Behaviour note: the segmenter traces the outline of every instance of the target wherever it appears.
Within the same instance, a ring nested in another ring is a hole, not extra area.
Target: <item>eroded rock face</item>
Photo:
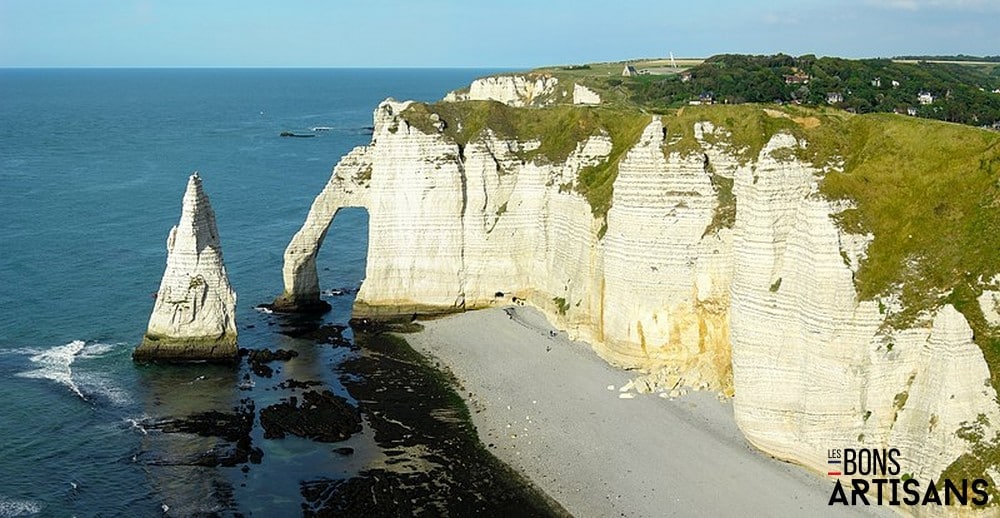
[[[558,81],[556,77],[546,75],[532,74],[530,75],[501,75],[482,78],[474,80],[466,93],[451,92],[444,100],[452,102],[468,100],[490,100],[516,107],[547,105],[556,100],[552,97],[556,92]]]
[[[876,301],[859,301],[853,282],[858,242],[838,229],[831,217],[837,208],[817,194],[819,171],[796,160],[780,159],[780,151],[801,145],[788,135],[777,135],[761,153],[754,167],[737,168],[734,187],[740,202],[734,229],[733,268],[730,305],[732,360],[736,397],[733,402],[737,424],[754,445],[780,458],[793,460],[821,472],[826,470],[828,448],[899,448],[903,455],[901,470],[923,480],[935,479],[971,445],[955,434],[963,423],[975,421],[981,412],[996,424],[998,409],[986,362],[964,317],[948,304],[939,309],[924,324],[905,330],[889,329]]]
[[[592,90],[584,86],[578,84],[574,84],[573,95],[573,104],[588,105],[597,105],[601,103],[600,95]]]
[[[655,117],[621,161],[606,222],[594,216],[589,204],[572,186],[583,168],[602,162],[613,150],[609,137],[593,134],[559,163],[522,160],[523,152],[539,143],[504,139],[488,130],[461,147],[443,134],[424,134],[396,115],[406,106],[389,100],[377,108],[372,145],[357,148],[342,159],[286,253],[284,299],[308,302],[320,294],[313,259],[333,215],[342,206],[362,206],[370,210],[369,251],[366,278],[355,302],[355,318],[378,318],[465,310],[512,302],[512,297],[537,307],[572,337],[586,340],[609,362],[661,374],[650,378],[671,386],[690,386],[733,393],[737,422],[752,443],[776,456],[825,470],[827,449],[851,447],[898,447],[905,453],[904,472],[932,480],[971,447],[955,433],[983,413],[990,424],[984,436],[993,437],[1000,415],[987,365],[963,315],[945,305],[911,329],[891,330],[876,301],[860,301],[853,280],[871,236],[843,234],[831,217],[843,209],[819,195],[818,182],[825,172],[797,159],[794,150],[802,144],[789,134],[777,133],[753,158],[738,155],[724,130],[702,121],[693,127],[698,150],[668,152],[671,137]],[[979,301],[988,320],[996,309],[993,291]],[[721,201],[730,184],[738,204],[727,208]]]
[[[184,195],[180,223],[171,229],[167,242],[167,264],[143,341],[132,356],[137,361],[233,361],[237,357],[235,314],[236,295],[229,283],[224,264],[214,212],[203,190],[200,178],[196,172],[190,178]]]

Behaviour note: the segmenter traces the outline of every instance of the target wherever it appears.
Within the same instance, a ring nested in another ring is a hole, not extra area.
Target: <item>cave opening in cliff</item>
[[[331,305],[334,319],[350,318],[350,311],[358,291],[365,276],[368,247],[369,214],[366,208],[346,207],[338,210],[334,216],[323,243],[316,257],[321,298]]]

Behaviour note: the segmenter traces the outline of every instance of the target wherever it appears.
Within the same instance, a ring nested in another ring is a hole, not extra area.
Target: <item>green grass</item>
[[[595,218],[605,219],[611,205],[614,183],[618,174],[618,166],[625,153],[636,144],[644,128],[651,122],[651,117],[634,112],[621,112],[611,109],[592,110],[600,119],[602,126],[612,139],[612,149],[606,160],[594,166],[584,168],[579,173],[576,190],[588,200]]]
[[[959,437],[967,441],[972,447],[970,452],[959,457],[943,471],[938,483],[942,485],[945,479],[956,481],[965,479],[971,481],[978,478],[985,479],[988,484],[987,492],[989,496],[988,506],[997,506],[1000,494],[995,482],[989,475],[987,469],[1000,467],[1000,434],[992,438],[985,437],[985,428],[989,426],[989,422],[984,414],[980,414],[974,422],[965,422],[957,433]]]
[[[862,263],[856,279],[860,296],[867,300],[892,292],[900,285],[904,312],[889,317],[897,327],[911,325],[921,311],[938,307],[948,299],[959,303],[982,291],[976,285],[980,278],[989,279],[1000,272],[1000,263],[997,259],[1000,241],[1000,135],[962,126],[879,114],[853,118],[846,122],[844,134],[850,135],[844,172],[828,174],[821,185],[822,193],[832,199],[851,199],[857,206],[840,214],[837,222],[847,231],[872,233],[875,237],[868,250],[868,258]]]
[[[555,304],[560,315],[565,315],[568,310],[570,306],[566,299],[562,297],[554,297],[552,300],[554,304]]]
[[[843,171],[830,170],[820,181],[820,193],[830,200],[849,200],[853,207],[833,216],[836,223],[844,232],[874,235],[854,280],[861,300],[880,300],[892,294],[900,297],[904,310],[886,314],[888,326],[899,329],[909,327],[944,304],[951,303],[968,319],[990,368],[992,384],[1000,393],[1000,333],[987,324],[975,300],[981,294],[984,283],[1000,272],[1000,135],[971,127],[886,114],[852,115],[836,109],[745,105],[689,106],[662,113],[668,137],[663,151],[687,156],[703,152],[692,131],[696,122],[709,121],[729,135],[707,135],[705,140],[726,148],[745,164],[752,163],[775,133],[788,132],[807,144],[776,159],[801,159],[821,168],[838,162]],[[522,153],[522,160],[559,164],[588,137],[604,133],[612,138],[612,150],[606,161],[583,169],[574,183],[559,186],[562,193],[571,188],[586,198],[596,219],[604,219],[599,237],[603,237],[620,161],[636,141],[651,117],[635,106],[622,103],[596,107],[581,107],[563,104],[542,108],[514,108],[492,101],[470,101],[457,103],[413,104],[401,115],[414,127],[426,133],[437,133],[431,113],[447,123],[443,133],[462,147],[482,137],[486,127],[502,138],[540,141],[539,149]],[[706,233],[733,226],[737,201],[732,192],[732,181],[710,172],[720,201]],[[613,63],[585,69],[567,70],[555,74],[610,74]]]
[[[689,106],[677,114],[663,116],[668,130],[668,150],[688,154],[701,152],[692,130],[696,121],[710,121],[732,134],[719,140],[734,142],[730,150],[746,163],[756,158],[771,136],[783,130],[808,144],[794,152],[795,157],[822,167],[843,159],[843,172],[829,172],[820,183],[820,192],[831,200],[849,200],[855,206],[834,216],[841,230],[875,236],[854,280],[861,300],[876,300],[897,292],[905,310],[887,317],[894,328],[911,327],[921,314],[951,302],[969,321],[993,371],[1000,371],[1000,342],[986,323],[974,299],[982,293],[983,284],[1000,272],[1000,134],[955,124],[884,114],[853,116],[840,111],[769,107],[770,115],[756,105],[720,106]],[[720,209],[728,205],[728,195],[720,186]],[[1000,392],[1000,376],[994,373],[995,385]]]
[[[714,210],[712,220],[704,232],[703,236],[711,234],[725,228],[734,228],[737,206],[737,200],[733,192],[734,180],[730,178],[726,178],[720,175],[712,173],[711,178],[712,183],[716,190],[718,203]]]

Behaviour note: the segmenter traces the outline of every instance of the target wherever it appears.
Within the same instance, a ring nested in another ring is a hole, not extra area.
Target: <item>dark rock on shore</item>
[[[360,412],[343,398],[327,390],[320,392],[310,391],[302,394],[302,405],[295,395],[279,403],[263,409],[260,413],[261,424],[264,430],[264,437],[270,439],[280,439],[290,434],[322,442],[336,442],[344,440],[362,429]]]
[[[363,351],[358,357],[347,360],[341,367],[341,381],[359,402],[374,433],[375,441],[390,458],[383,467],[362,471],[358,476],[344,480],[321,479],[301,482],[302,509],[304,516],[567,516],[563,509],[487,451],[479,442],[463,402],[451,387],[448,380],[402,340],[392,335],[362,335],[355,336]]]
[[[350,341],[343,337],[343,332],[347,326],[332,324],[326,324],[318,326],[314,324],[306,323],[283,324],[280,333],[290,337],[297,338],[309,339],[314,341],[318,344],[330,344],[336,346],[351,346]]]
[[[231,467],[248,462],[258,464],[262,461],[263,451],[252,446],[251,432],[253,428],[255,413],[255,406],[252,400],[246,399],[241,401],[241,406],[234,408],[232,412],[209,411],[193,414],[187,417],[148,421],[143,424],[148,431],[159,431],[165,433],[184,433],[223,439],[209,450],[194,455],[177,458],[159,458],[146,461],[149,465],[183,465],[213,467]]]
[[[264,312],[288,314],[319,315],[329,312],[332,308],[330,304],[318,298],[307,300],[293,300],[287,297],[279,296],[272,304],[260,304],[254,308]]]
[[[293,379],[289,379],[285,381],[278,384],[277,387],[281,389],[291,390],[302,389],[307,389],[311,387],[324,385],[319,381],[300,381]]]
[[[291,350],[278,349],[273,351],[266,349],[239,349],[240,356],[245,356],[252,371],[259,376],[269,378],[273,375],[273,369],[265,364],[275,361],[287,361],[298,356],[298,352]]]
[[[421,331],[425,327],[417,321],[417,316],[415,313],[412,318],[405,320],[396,319],[394,320],[381,320],[365,318],[352,318],[349,322],[350,327],[356,332],[364,333],[372,335],[389,332],[396,333],[412,333]]]

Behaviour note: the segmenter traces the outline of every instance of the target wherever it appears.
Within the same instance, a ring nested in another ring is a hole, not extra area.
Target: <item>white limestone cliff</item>
[[[559,88],[559,81],[557,77],[541,74],[512,74],[486,77],[474,80],[468,88],[449,92],[444,98],[444,102],[458,102],[472,100],[482,101],[487,100],[499,102],[513,107],[544,106],[560,103],[571,103],[577,105],[599,105],[602,101],[600,94],[592,89],[576,83],[572,83],[572,92],[568,88]]]
[[[167,263],[145,336],[133,355],[135,361],[233,361],[237,356],[235,316],[236,296],[229,283],[224,264],[214,212],[203,190],[200,177],[196,172],[189,179],[183,199],[181,219],[171,230],[167,240]]]
[[[1000,275],[992,280],[991,284],[994,289],[986,289],[977,300],[981,309],[988,324],[995,327],[1000,326]]]
[[[290,309],[318,300],[319,287],[313,259],[338,208],[363,206],[370,212],[368,269],[355,306],[355,317],[379,317],[457,311],[519,301],[537,306],[572,337],[587,340],[608,362],[656,374],[648,379],[667,388],[686,386],[735,393],[734,408],[738,425],[753,444],[774,455],[825,472],[827,449],[864,446],[901,448],[904,472],[932,480],[972,446],[955,433],[984,414],[989,423],[986,436],[993,437],[1000,415],[987,364],[963,316],[947,304],[910,329],[891,330],[876,301],[859,300],[853,278],[872,237],[844,234],[831,218],[844,207],[819,195],[818,182],[824,172],[788,153],[803,144],[788,134],[778,133],[749,161],[729,150],[726,130],[702,121],[692,129],[701,149],[683,154],[665,151],[673,138],[655,116],[621,160],[606,221],[594,217],[589,203],[572,187],[582,168],[600,163],[613,151],[610,138],[600,132],[579,143],[565,160],[555,163],[521,159],[525,150],[537,148],[538,142],[503,139],[488,129],[462,147],[442,133],[423,133],[399,116],[406,105],[389,100],[377,107],[373,142],[344,156],[285,254],[285,301]],[[737,202],[733,224],[717,224],[722,182],[732,180]],[[985,313],[995,297],[988,291],[980,301]]]
[[[578,84],[574,84],[573,95],[573,104],[584,105],[597,105],[601,103],[600,95],[596,92],[584,86]]]
[[[770,155],[775,151],[799,145],[793,137],[778,134],[764,149],[754,167],[741,167],[735,175],[735,190],[740,201],[734,232],[734,273],[731,291],[731,337],[737,423],[752,443],[777,457],[796,461],[823,473],[827,468],[827,449],[851,447],[897,447],[903,452],[902,471],[924,480],[936,479],[955,459],[971,447],[955,433],[965,423],[975,421],[980,413],[996,424],[1000,415],[987,364],[964,317],[948,304],[939,309],[927,324],[899,331],[887,331],[877,301],[860,301],[854,288],[852,267],[840,252],[853,246],[831,219],[837,208],[816,194],[819,171],[797,161],[779,160]]]
[[[491,76],[477,79],[473,81],[467,91],[463,92],[455,91],[448,94],[443,100],[450,102],[470,100],[492,100],[515,107],[539,106],[558,101],[554,97],[559,80],[553,76],[541,74],[519,74]]]

